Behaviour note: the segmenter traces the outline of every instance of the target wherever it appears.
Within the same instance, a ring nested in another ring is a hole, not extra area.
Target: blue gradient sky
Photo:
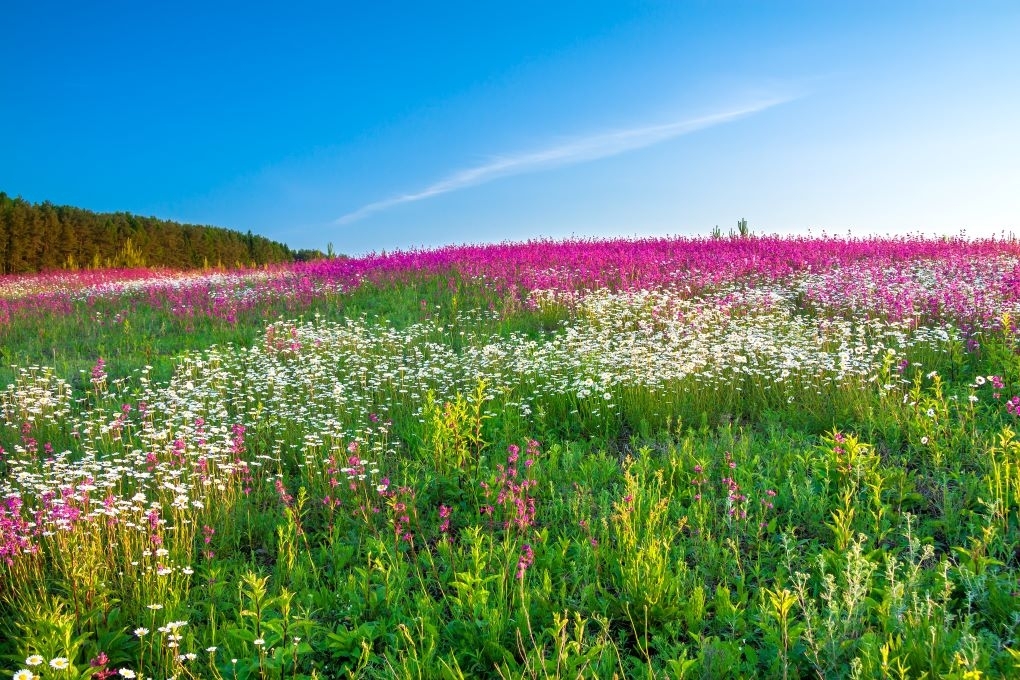
[[[347,253],[457,242],[550,237],[703,233],[746,216],[755,231],[786,233],[996,233],[1020,229],[1020,10],[1018,2],[743,2],[633,3],[588,1],[569,3],[321,3],[18,3],[6,8],[0,58],[0,191],[103,211],[125,211],[254,231],[299,247],[334,248]]]

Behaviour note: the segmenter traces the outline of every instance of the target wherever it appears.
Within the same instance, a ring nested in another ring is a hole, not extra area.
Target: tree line
[[[0,274],[17,274],[50,270],[113,267],[168,267],[181,269],[259,265],[312,258],[317,252],[293,251],[285,245],[260,236],[217,227],[194,225],[125,213],[98,213],[76,207],[55,205],[49,202],[35,204],[0,191]]]

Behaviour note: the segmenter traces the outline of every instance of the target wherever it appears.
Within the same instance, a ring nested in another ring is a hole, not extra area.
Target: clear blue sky
[[[1020,2],[1008,2],[524,2],[346,3],[31,2],[7,3],[0,49],[0,191],[103,211],[126,211],[257,232],[297,247],[334,248],[348,253],[455,242],[566,236],[707,233],[716,223],[726,230],[744,216],[758,232],[907,232],[989,234],[1020,227]]]

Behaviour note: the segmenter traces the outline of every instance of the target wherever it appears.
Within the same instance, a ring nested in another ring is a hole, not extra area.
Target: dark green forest
[[[0,274],[18,274],[60,269],[74,269],[108,267],[170,267],[179,269],[246,266],[291,261],[304,254],[292,251],[285,245],[260,236],[217,227],[192,225],[126,213],[98,213],[75,207],[55,205],[49,202],[34,203],[0,192]]]

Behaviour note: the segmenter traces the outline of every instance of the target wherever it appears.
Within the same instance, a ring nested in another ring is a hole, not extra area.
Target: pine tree
[[[250,230],[245,233],[214,227],[191,225],[125,213],[97,213],[69,206],[57,206],[50,203],[33,204],[0,191],[0,274],[21,273],[62,268],[118,266],[163,266],[175,268],[195,268],[212,264],[238,266],[294,261],[296,255],[287,246],[253,234]]]

